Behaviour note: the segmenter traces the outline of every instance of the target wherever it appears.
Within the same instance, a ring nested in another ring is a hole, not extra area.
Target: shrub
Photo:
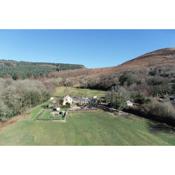
[[[173,106],[170,102],[159,102],[153,99],[152,101],[151,99],[151,102],[144,106],[144,108],[145,112],[149,115],[152,115],[157,116],[161,118],[170,118],[175,119],[175,110]]]
[[[134,93],[136,94],[132,94],[131,97],[131,98],[135,103],[142,104],[149,102],[149,99],[144,96],[143,94],[139,93]]]
[[[171,87],[167,84],[161,84],[163,85],[152,86],[150,87],[151,95],[154,96],[163,96],[167,94],[170,94],[171,92]]]
[[[149,75],[154,76],[155,76],[157,72],[156,69],[152,69],[149,71]]]
[[[147,82],[149,86],[150,85],[152,86],[159,85],[163,84],[163,79],[159,77],[155,77],[153,78],[149,78]]]
[[[114,92],[110,91],[112,92],[109,92],[106,96],[106,100],[109,104],[110,103],[111,106],[117,109],[121,110],[125,108],[126,106],[126,100],[120,93]]]
[[[137,79],[135,75],[132,73],[127,72],[127,73],[122,74],[119,78],[120,85],[123,85],[121,86],[125,85],[129,86],[135,83],[137,83]]]
[[[173,84],[172,85],[172,94],[175,94],[175,83]]]
[[[8,116],[9,109],[8,108],[4,103],[3,101],[0,101],[0,120],[2,120]]]

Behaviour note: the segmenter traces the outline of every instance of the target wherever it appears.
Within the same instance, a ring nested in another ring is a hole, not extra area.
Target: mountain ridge
[[[77,70],[71,70],[58,72],[50,73],[50,76],[59,77],[65,77],[63,78],[70,77],[82,77],[83,75],[86,76],[92,76],[92,77],[110,74],[119,73],[127,71],[134,71],[145,70],[157,67],[174,67],[175,69],[175,48],[163,48],[161,49],[160,49],[149,52],[137,57],[123,63],[117,66],[102,68],[89,68],[91,69],[84,68]]]

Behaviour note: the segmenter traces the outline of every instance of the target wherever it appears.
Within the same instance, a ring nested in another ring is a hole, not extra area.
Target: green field
[[[64,95],[78,96],[91,97],[95,96],[99,97],[101,96],[105,96],[106,92],[106,91],[95,90],[85,89],[70,87],[58,87],[53,94],[53,96],[66,96]]]
[[[49,120],[52,118],[51,113],[43,106],[48,102],[37,106],[30,111],[27,118],[20,120],[15,123],[0,129],[0,145],[175,145],[175,132],[171,129],[166,126],[155,123],[148,120],[131,115],[126,117],[127,116],[115,116],[114,114],[102,111],[84,112],[69,112],[67,118],[66,122],[55,120]],[[72,96],[85,96],[89,97],[98,96],[104,96],[106,92],[101,91],[85,89],[58,87],[53,95],[56,96],[63,96],[68,94]]]
[[[9,125],[5,127],[0,130],[0,145],[175,145],[175,133],[171,130],[149,121],[145,119],[134,116],[125,117],[119,116],[115,116],[110,113],[102,111],[86,112],[73,112],[68,114],[67,122],[62,122],[49,120],[45,121],[41,120],[37,120],[37,115],[41,112],[42,108],[41,105],[34,108],[28,118],[19,121],[14,124]],[[41,115],[48,115],[45,112]]]

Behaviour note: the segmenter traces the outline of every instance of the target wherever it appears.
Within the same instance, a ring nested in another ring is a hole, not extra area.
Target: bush
[[[159,85],[163,84],[163,80],[165,79],[159,77],[155,77],[153,78],[149,78],[147,82],[149,86],[150,85],[152,86]]]
[[[149,72],[150,77],[151,76],[155,76],[157,73],[156,69],[151,69]]]
[[[151,102],[144,106],[144,109],[147,114],[150,115],[158,116],[158,117],[167,119],[168,118],[175,119],[175,110],[173,106],[170,102],[159,102],[155,100],[151,100]]]
[[[173,84],[172,85],[172,94],[175,94],[175,83]]]
[[[146,103],[150,100],[144,96],[144,95],[140,93],[136,93],[131,95],[131,98],[135,103],[142,104]]]
[[[114,108],[121,110],[125,108],[126,106],[126,101],[125,97],[120,94],[121,93],[113,92],[112,91],[110,92],[106,95],[106,100],[109,104],[110,102],[110,105]]]
[[[171,91],[172,91],[170,86],[167,84],[161,84],[163,85],[152,86],[150,87],[151,95],[154,96],[163,96],[171,93]]]
[[[8,114],[7,114],[9,111],[8,107],[5,105],[3,101],[0,101],[0,120],[2,120],[7,117]]]
[[[135,105],[134,107],[127,109],[124,110],[131,113],[132,113],[136,115],[142,116],[142,117],[146,118],[160,122],[165,123],[172,126],[175,126],[175,109],[171,103],[169,102],[171,101],[164,102],[160,102],[155,99],[150,99],[150,101],[141,105]]]
[[[137,77],[132,73],[128,72],[123,74],[119,77],[119,79],[120,85],[124,86],[125,85],[129,86],[135,83],[137,83]]]

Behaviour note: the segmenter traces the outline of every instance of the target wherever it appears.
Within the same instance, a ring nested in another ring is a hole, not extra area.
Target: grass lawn
[[[0,130],[0,145],[175,145],[175,133],[170,130],[164,130],[164,128],[156,127],[160,125],[151,122],[145,119],[140,118],[135,116],[125,117],[114,117],[113,114],[101,111],[87,112],[73,112],[68,114],[67,122],[63,123],[58,121],[50,121],[36,120],[37,116],[42,112],[41,106],[36,106],[32,111],[30,117],[19,121],[14,124],[9,125],[5,127]]]
[[[104,96],[106,93],[106,91],[95,90],[85,89],[70,87],[58,87],[53,94],[53,96],[66,96],[64,95],[79,96],[89,97],[98,96],[96,97]]]

